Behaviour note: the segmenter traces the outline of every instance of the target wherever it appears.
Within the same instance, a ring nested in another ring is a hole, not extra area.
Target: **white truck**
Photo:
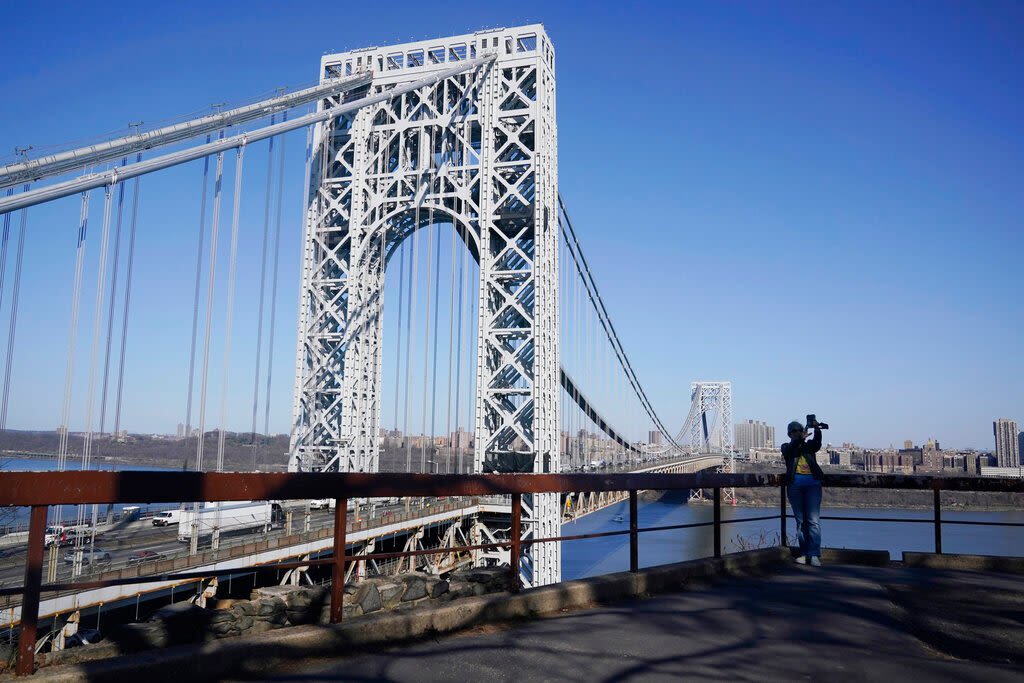
[[[211,536],[218,529],[221,535],[233,532],[267,532],[279,521],[283,514],[280,504],[272,501],[237,501],[233,502],[206,502],[197,512],[188,506],[180,513],[178,536],[178,541],[187,542],[191,540],[194,527],[200,538]]]
[[[179,524],[181,520],[182,510],[178,509],[174,510],[169,510],[158,512],[152,517],[152,526],[165,526]]]

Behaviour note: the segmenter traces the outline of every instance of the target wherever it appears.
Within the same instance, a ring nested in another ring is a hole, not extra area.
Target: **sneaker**
[[[816,556],[814,556],[810,558],[810,564],[815,567],[821,567],[822,565],[820,558]]]
[[[803,565],[807,564],[807,557],[805,556],[800,556],[796,558],[795,563]]]

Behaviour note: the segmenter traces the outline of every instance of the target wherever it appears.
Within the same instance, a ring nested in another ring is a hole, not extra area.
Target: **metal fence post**
[[[25,567],[24,588],[16,670],[17,675],[31,675],[34,671],[34,654],[37,632],[41,581],[48,505],[38,505],[31,507],[28,546]]]
[[[934,531],[935,553],[942,554],[941,508],[940,489],[936,488],[933,490],[934,512]]]
[[[514,492],[511,496],[511,543],[510,556],[511,576],[510,591],[514,593],[519,592],[520,586],[519,570],[521,551],[521,525],[522,495]]]
[[[639,570],[638,553],[638,492],[635,490],[629,490],[629,497],[630,529],[630,571],[636,574]]]
[[[782,485],[780,488],[780,547],[784,548],[788,548],[787,533],[787,506],[786,486]]]
[[[713,490],[714,511],[713,524],[713,528],[714,558],[721,558],[721,488],[716,486]]]
[[[347,519],[347,497],[336,498],[336,506],[334,520],[334,561],[332,565],[331,616],[331,623],[338,623],[342,620],[345,577],[345,566]]]

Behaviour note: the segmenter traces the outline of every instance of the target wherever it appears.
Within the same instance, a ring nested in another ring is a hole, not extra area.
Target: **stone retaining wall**
[[[310,624],[325,624],[330,622],[330,588],[321,586],[270,586],[253,590],[249,600],[211,600],[209,610],[185,602],[159,610],[146,622],[124,625],[109,637],[122,651],[129,652],[259,633],[288,626]],[[506,590],[508,581],[507,569],[470,569],[456,572],[446,579],[415,573],[369,579],[346,585],[343,603],[343,620],[375,612],[409,609],[430,602],[444,603],[462,597],[476,596]]]

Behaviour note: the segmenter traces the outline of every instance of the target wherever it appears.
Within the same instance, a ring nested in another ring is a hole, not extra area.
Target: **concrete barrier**
[[[954,554],[943,554],[912,552],[903,552],[903,564],[908,567],[921,567],[937,569],[982,571],[1024,574],[1024,557],[1010,557]]]
[[[837,564],[850,564],[879,567],[888,566],[891,562],[890,553],[886,551],[838,548],[822,548],[822,562]]]

